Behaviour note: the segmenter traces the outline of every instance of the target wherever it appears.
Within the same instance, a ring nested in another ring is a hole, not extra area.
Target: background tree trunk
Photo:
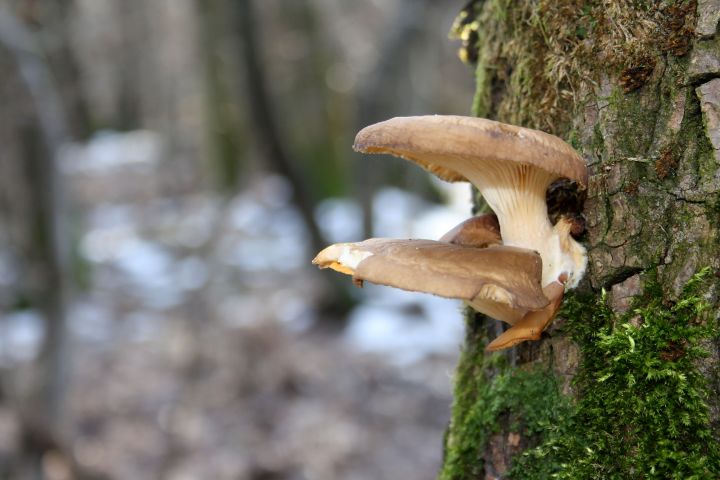
[[[477,59],[476,115],[552,132],[570,142],[586,159],[591,173],[584,212],[587,219],[588,272],[579,288],[566,299],[564,309],[540,342],[528,342],[496,355],[485,355],[483,347],[505,327],[498,322],[468,313],[466,345],[456,375],[455,405],[446,440],[442,479],[549,478],[551,473],[561,478],[716,478],[720,473],[718,447],[719,350],[717,329],[720,192],[720,47],[716,33],[720,10],[719,1],[636,2],[471,1],[456,26],[470,60]],[[687,290],[684,285],[705,267],[703,279]]]

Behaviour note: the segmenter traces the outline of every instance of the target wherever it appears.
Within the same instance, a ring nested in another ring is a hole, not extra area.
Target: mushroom
[[[587,183],[587,169],[583,160],[567,143],[550,134],[480,118],[436,115],[432,116],[398,117],[366,127],[357,134],[354,150],[366,153],[387,153],[404,158],[422,166],[442,179],[449,181],[469,181],[475,185],[498,218],[503,244],[527,248],[539,252],[543,260],[543,286],[553,282],[564,272],[568,275],[567,288],[575,287],[584,273],[587,261],[585,249],[569,236],[570,222],[562,217],[554,227],[549,221],[545,196],[548,186],[555,180],[562,177],[576,181],[582,189]]]
[[[554,316],[561,303],[564,290],[576,286],[585,272],[587,261],[585,248],[571,237],[572,221],[562,215],[554,226],[549,221],[546,200],[546,192],[550,184],[559,178],[567,178],[583,189],[587,183],[587,168],[582,158],[567,144],[557,137],[538,131],[478,118],[454,116],[396,117],[365,128],[356,137],[354,149],[366,153],[387,153],[410,160],[447,181],[469,181],[475,185],[497,217],[500,235],[493,238],[491,224],[487,218],[464,222],[440,239],[453,244],[455,249],[484,251],[483,262],[463,265],[479,276],[487,275],[490,268],[487,258],[499,256],[500,247],[478,248],[501,240],[504,248],[513,247],[526,252],[525,258],[539,257],[542,266],[538,279],[545,301],[542,306],[531,307],[496,297],[462,298],[478,311],[514,325],[487,346],[489,350],[506,348],[528,339],[538,339]],[[318,262],[321,266],[329,266],[363,280],[363,263],[377,254],[362,243],[344,245],[334,264]],[[472,229],[489,233],[490,240],[473,243]],[[500,265],[510,275],[518,275],[521,269],[516,264],[510,268]],[[468,263],[474,255],[456,254],[455,259]],[[386,281],[390,285],[410,289],[405,286]],[[426,289],[421,291],[443,295],[434,290]],[[431,274],[438,273],[430,269],[421,271]]]
[[[321,251],[312,262],[322,268],[329,268],[352,276],[356,284],[362,285],[363,281],[400,288],[405,290],[429,293],[448,298],[462,299],[479,310],[514,324],[526,312],[544,309],[549,303],[540,284],[542,261],[537,253],[526,249],[498,245],[485,248],[468,247],[439,241],[374,238],[362,242],[334,244]]]
[[[484,215],[473,217],[459,224],[443,235],[438,241],[465,246],[484,248],[493,245],[498,245],[502,244],[502,240],[497,216],[493,214],[484,214]]]

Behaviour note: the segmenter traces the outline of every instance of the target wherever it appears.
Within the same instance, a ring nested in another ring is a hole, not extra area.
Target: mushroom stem
[[[565,272],[569,277],[567,288],[573,288],[585,270],[584,248],[570,237],[569,222],[563,219],[554,227],[549,221],[545,196],[547,188],[554,179],[554,175],[525,164],[515,164],[477,170],[468,169],[468,179],[479,188],[481,193],[498,218],[503,244],[535,250],[539,253],[543,261],[542,285],[547,286]]]

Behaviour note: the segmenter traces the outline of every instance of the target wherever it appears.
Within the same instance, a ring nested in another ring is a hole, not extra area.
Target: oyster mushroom
[[[334,244],[321,251],[312,262],[322,268],[329,268],[352,276],[356,283],[361,285],[363,281],[400,288],[405,290],[429,293],[444,297],[461,299],[490,315],[512,323],[520,319],[525,312],[544,309],[549,303],[540,284],[542,263],[538,253],[524,249],[499,245],[486,248],[466,247],[445,242],[426,240],[407,240],[375,238],[361,242]]]
[[[498,219],[503,244],[536,250],[543,259],[542,285],[548,285],[566,273],[568,289],[575,287],[584,273],[587,262],[585,248],[570,237],[571,222],[562,216],[554,227],[549,221],[545,194],[550,184],[559,177],[576,181],[582,189],[587,185],[587,169],[584,161],[567,143],[550,134],[480,118],[436,115],[432,116],[398,117],[366,127],[356,137],[354,149],[361,152],[390,154],[415,162],[446,181],[468,181],[476,186]]]
[[[585,273],[587,260],[585,249],[570,236],[572,221],[562,216],[554,226],[549,221],[546,200],[547,187],[558,178],[568,178],[584,188],[587,183],[587,169],[581,157],[561,139],[545,133],[484,119],[454,116],[397,117],[368,127],[357,133],[354,149],[367,153],[387,153],[410,160],[447,181],[469,181],[478,188],[497,218],[497,227],[490,217],[477,217],[461,224],[442,237],[441,242],[393,241],[385,239],[373,239],[355,244],[341,244],[324,249],[313,262],[323,267],[329,267],[350,275],[361,284],[362,280],[462,299],[479,311],[513,326],[488,345],[487,350],[503,349],[529,339],[538,339],[559,308],[565,288],[574,288]],[[497,268],[504,271],[503,280],[481,284],[491,291],[483,295],[442,289],[443,282],[448,281],[447,271],[459,268],[465,274],[454,277],[477,287],[472,278],[498,274]],[[517,300],[517,294],[508,286],[513,276],[535,275],[543,301],[532,305]],[[525,272],[520,264],[490,261],[500,258],[508,247],[513,247],[516,258],[523,262],[539,261],[541,268],[534,273]],[[406,249],[413,259],[398,263],[395,259]],[[394,255],[381,254],[389,244]],[[503,247],[478,248],[501,242]],[[388,272],[400,267],[400,276]],[[429,251],[454,253],[436,254]]]

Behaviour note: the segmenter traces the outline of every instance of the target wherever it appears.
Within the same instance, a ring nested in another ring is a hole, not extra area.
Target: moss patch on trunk
[[[551,371],[537,367],[530,370],[513,369],[504,363],[504,355],[484,355],[485,342],[472,342],[464,352],[457,371],[455,398],[452,423],[446,438],[444,465],[439,478],[443,480],[474,479],[483,477],[485,451],[491,436],[500,433],[500,419],[505,416],[510,430],[502,433],[511,444],[513,438],[541,437],[545,430],[572,412],[570,402],[560,394],[558,381]],[[485,378],[480,371],[493,372],[493,378]]]
[[[472,331],[457,372],[453,418],[446,440],[445,462],[439,478],[443,480],[476,479],[483,473],[489,438],[501,432],[511,442],[514,433],[523,438],[525,451],[516,455],[506,476],[517,479],[566,479],[589,478],[605,479],[652,478],[704,479],[720,477],[720,446],[714,441],[708,415],[708,384],[696,365],[707,353],[702,345],[710,339],[717,339],[716,322],[703,295],[710,269],[706,269],[691,278],[677,302],[667,302],[656,282],[647,282],[644,293],[636,299],[635,306],[623,315],[612,313],[605,298],[573,296],[566,302],[562,312],[567,332],[580,347],[581,364],[574,382],[577,400],[561,394],[558,380],[551,371],[536,365],[527,370],[506,365],[503,355],[484,355],[482,333]]]

